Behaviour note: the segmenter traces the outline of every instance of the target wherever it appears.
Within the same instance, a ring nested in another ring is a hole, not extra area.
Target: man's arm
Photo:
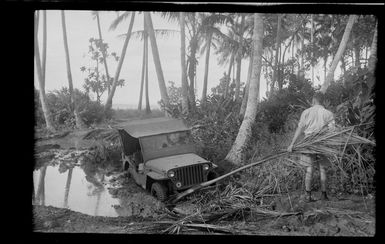
[[[292,152],[292,149],[294,144],[298,138],[303,132],[304,131],[304,127],[299,125],[296,130],[293,138],[292,141],[287,150],[288,152]]]
[[[292,152],[292,149],[294,144],[300,135],[304,132],[305,128],[306,110],[301,114],[300,119],[297,128],[294,135],[291,143],[287,149],[288,152]]]

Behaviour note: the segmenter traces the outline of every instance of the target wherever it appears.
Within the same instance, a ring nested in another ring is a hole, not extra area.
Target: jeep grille
[[[192,185],[198,184],[204,181],[203,168],[201,164],[197,164],[199,165],[193,165],[176,169],[175,170],[175,176],[176,180],[181,182],[182,183],[182,187],[186,187]]]

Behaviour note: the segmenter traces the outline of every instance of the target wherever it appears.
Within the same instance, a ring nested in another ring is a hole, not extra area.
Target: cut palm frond
[[[210,185],[245,169],[268,162],[281,157],[286,157],[291,154],[322,154],[328,157],[337,157],[335,156],[343,157],[344,149],[347,145],[368,144],[375,146],[375,142],[360,136],[356,133],[352,132],[356,126],[351,126],[344,128],[339,128],[334,130],[330,130],[326,127],[322,129],[318,132],[304,138],[294,145],[292,152],[282,150],[273,155],[266,156],[256,162],[243,166],[232,171],[215,179],[202,183],[174,196],[170,197],[169,201],[174,203],[186,196],[206,186]]]

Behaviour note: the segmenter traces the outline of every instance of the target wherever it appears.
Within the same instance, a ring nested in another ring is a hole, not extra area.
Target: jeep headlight
[[[204,164],[203,166],[203,170],[205,170],[205,171],[209,170],[210,166],[208,164]]]
[[[181,182],[177,182],[176,185],[177,188],[179,188],[183,185],[182,184]]]
[[[173,178],[175,176],[175,172],[171,170],[169,171],[168,171],[167,175],[169,176],[167,177]]]

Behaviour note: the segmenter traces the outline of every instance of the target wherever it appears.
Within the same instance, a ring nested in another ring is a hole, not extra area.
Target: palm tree
[[[135,12],[125,12],[125,13],[119,16],[114,22],[111,26],[110,29],[114,29],[121,20],[127,18],[131,13],[131,18],[129,26],[123,46],[118,64],[115,74],[110,92],[108,95],[105,106],[105,112],[109,111],[111,109],[112,105],[112,101],[118,82],[120,73],[125,56],[129,40],[130,40],[132,30],[134,22],[135,16]]]
[[[375,29],[372,42],[370,49],[370,54],[368,64],[368,68],[370,72],[374,73],[377,60],[377,26],[377,22],[375,28]]]
[[[250,139],[251,133],[251,128],[255,120],[257,109],[258,100],[259,92],[259,83],[261,71],[261,66],[262,62],[264,29],[262,15],[255,13],[254,16],[254,26],[253,37],[254,41],[253,56],[253,65],[252,78],[250,82],[249,89],[249,93],[245,115],[239,130],[238,134],[232,147],[226,157],[226,160],[232,163],[237,165],[241,164],[244,154],[244,150],[248,143]]]
[[[42,70],[43,80],[43,84],[45,87],[45,83],[46,67],[46,58],[47,40],[47,19],[46,12],[44,9],[43,14],[43,41],[42,58]]]
[[[181,73],[182,99],[182,113],[184,114],[188,114],[188,86],[186,72],[186,62],[185,57],[186,59],[185,48],[186,50],[185,43],[185,16],[184,12],[180,12],[180,17],[179,15],[180,20],[181,38]]]
[[[321,87],[321,88],[320,92],[325,93],[332,80],[334,79],[334,72],[346,48],[349,38],[349,36],[353,27],[354,22],[356,21],[357,17],[356,15],[350,15],[349,18],[347,25],[346,25],[344,33],[341,41],[336,54],[333,59],[331,66],[326,76],[326,78],[324,82]]]
[[[239,99],[240,91],[240,85],[241,67],[243,55],[243,44],[244,46],[243,40],[244,28],[245,18],[245,14],[242,14],[241,21],[241,23],[238,31],[239,39],[239,45],[237,55],[237,64],[236,83],[235,95],[235,100],[237,100]]]
[[[141,83],[139,96],[138,111],[141,111],[142,107],[142,101],[143,89],[145,78],[145,71],[147,67],[145,66],[146,64],[146,51],[147,37],[147,33],[144,33],[145,38],[144,36],[143,49],[143,57],[142,66]],[[145,29],[145,25],[144,23],[144,27]],[[143,30],[144,32],[146,31],[144,30]]]
[[[281,30],[282,14],[278,14],[277,17],[278,18],[277,25],[276,41],[275,46],[276,51],[275,52],[274,65],[274,69],[273,76],[271,84],[271,91],[275,90],[274,89],[274,86],[277,78],[278,72],[279,56],[281,40],[280,36],[281,34]]]
[[[248,97],[250,82],[252,74],[253,62],[253,53],[251,53],[251,55],[249,58],[249,62],[248,73],[246,85],[244,89],[243,97],[240,112],[240,117],[243,119],[246,109]]]
[[[97,24],[99,36],[100,41],[103,42],[103,39],[101,30],[100,21],[99,12],[97,11],[93,11],[92,13],[97,20]],[[108,69],[106,53],[106,50],[102,50],[103,60],[104,65],[106,73],[107,81],[110,81],[110,78]],[[108,91],[108,95],[110,92],[110,86],[109,82],[107,87]]]
[[[150,114],[151,112],[149,101],[149,97],[148,82],[148,36],[146,33],[144,41],[145,43],[145,78],[145,90],[146,110],[146,114]]]
[[[207,37],[206,46],[207,44],[206,52],[205,63],[204,80],[202,92],[201,102],[204,103],[206,102],[207,91],[208,77],[208,73],[209,63],[210,53],[211,41],[213,33],[211,32],[210,32]]]
[[[64,10],[61,10],[61,14],[62,26],[63,34],[64,46],[66,58],[67,76],[69,85],[69,89],[71,102],[71,109],[73,109],[77,128],[81,129],[85,128],[85,126],[82,120],[81,120],[75,100],[75,95],[73,91],[73,86],[71,69],[70,64],[69,50],[68,46],[66,28],[65,15]]]
[[[161,99],[166,108],[168,107],[169,103],[169,98],[167,93],[167,89],[165,83],[162,69],[157,44],[153,26],[151,16],[149,12],[144,12],[144,17],[146,21],[146,28],[148,31],[149,36],[152,50],[153,58],[156,70],[156,75],[157,73],[159,87],[161,95]],[[165,112],[167,117],[169,114],[166,109]]]
[[[146,20],[144,17],[144,26],[143,31],[139,32],[136,32],[142,34],[144,42],[143,53],[142,75],[141,82],[140,95],[139,99],[138,110],[141,111],[142,105],[143,88],[144,82],[145,84],[145,90],[146,110],[146,114],[152,113],[150,107],[149,103],[148,86],[148,33],[146,29]]]
[[[44,10],[43,21],[43,68],[40,59],[40,55],[38,41],[38,27],[39,17],[39,13],[37,10],[35,17],[35,28],[34,32],[35,50],[35,58],[37,71],[37,75],[39,83],[39,95],[40,101],[46,124],[46,128],[51,132],[55,132],[56,130],[54,126],[52,116],[50,111],[48,107],[45,92],[45,69],[46,51],[45,53],[46,47],[46,29],[47,31],[46,24],[46,14]]]

